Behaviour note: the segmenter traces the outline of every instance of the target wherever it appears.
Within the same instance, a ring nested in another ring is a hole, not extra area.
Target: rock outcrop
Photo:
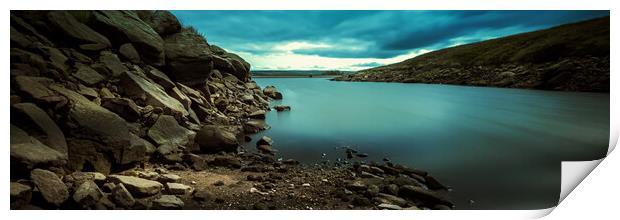
[[[268,110],[267,98],[250,78],[250,65],[240,57],[208,43],[203,35],[191,27],[183,27],[175,16],[167,11],[11,11],[11,63],[10,67],[11,93],[11,207],[16,209],[31,203],[30,194],[45,201],[31,201],[39,205],[90,209],[109,208],[148,208],[152,205],[162,208],[178,208],[184,205],[174,198],[157,195],[163,190],[179,194],[185,185],[172,185],[165,190],[163,185],[155,181],[136,177],[109,174],[148,162],[156,163],[165,162],[180,169],[204,170],[208,165],[203,157],[193,153],[217,153],[223,151],[236,151],[243,134],[242,126],[254,111]],[[104,178],[87,178],[82,174],[94,171]],[[158,196],[155,203],[148,199],[148,207],[140,197]],[[31,186],[22,183],[33,182]]]

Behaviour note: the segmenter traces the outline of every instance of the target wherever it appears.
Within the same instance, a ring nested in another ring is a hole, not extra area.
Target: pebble
[[[302,187],[308,187],[312,186],[308,183],[304,183],[303,185],[302,183]]]
[[[382,209],[395,210],[400,210],[403,208],[397,205],[389,204],[385,203],[381,203],[383,204],[378,205],[378,208]]]

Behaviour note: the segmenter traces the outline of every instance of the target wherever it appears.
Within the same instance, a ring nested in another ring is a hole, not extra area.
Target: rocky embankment
[[[610,28],[609,17],[606,17],[577,23],[560,26],[544,30],[514,35],[486,41],[443,49],[418,56],[399,63],[363,70],[356,73],[339,77],[332,79],[338,81],[360,81],[446,84],[553,90],[595,92],[609,92],[610,82]]]
[[[250,139],[248,135],[270,128],[264,121],[271,99],[283,99],[282,94],[274,87],[261,88],[251,80],[250,65],[240,57],[208,43],[204,37],[191,27],[183,27],[173,15],[165,11],[11,11],[11,102],[10,179],[11,209],[415,209],[446,209],[454,207],[447,197],[447,188],[424,172],[386,162],[382,164],[366,164],[355,159],[343,166],[302,166],[292,159],[276,159],[272,140],[266,136],[257,141],[257,149],[244,149],[240,144]],[[289,106],[277,106],[278,111],[290,110]]]

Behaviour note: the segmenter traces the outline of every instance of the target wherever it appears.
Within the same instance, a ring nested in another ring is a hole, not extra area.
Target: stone
[[[148,130],[148,136],[156,143],[160,145],[166,144],[185,145],[190,144],[191,137],[195,135],[194,132],[179,125],[175,118],[171,116],[167,115],[161,115],[157,120],[153,126]]]
[[[346,189],[348,189],[352,191],[362,191],[367,189],[369,187],[361,181],[357,180],[351,183],[347,185],[346,184]]]
[[[34,167],[38,165],[57,165],[64,164],[67,159],[67,156],[47,146],[36,139],[30,136],[24,131],[13,125],[11,125],[10,132],[10,154],[11,162],[16,162],[28,168]]]
[[[200,35],[191,29],[185,28],[181,32],[169,35],[165,37],[165,52],[167,71],[168,75],[176,81],[191,86],[203,84],[210,75],[213,65],[211,52],[207,43]]]
[[[166,183],[166,186],[168,193],[175,195],[184,195],[191,194],[192,190],[192,187],[183,184],[177,183],[173,183],[170,182]]]
[[[158,181],[162,183],[174,182],[178,182],[181,178],[181,177],[175,174],[163,174],[159,176]]]
[[[103,196],[103,193],[99,188],[95,182],[91,181],[85,181],[76,189],[73,195],[72,199],[83,207],[91,207],[95,205]]]
[[[79,65],[79,66],[76,72],[72,74],[72,76],[79,80],[82,83],[88,86],[92,86],[97,84],[106,79],[96,71],[90,67],[85,65]]]
[[[282,94],[273,86],[266,86],[263,90],[263,94],[273,99],[279,100],[283,98]]]
[[[128,121],[134,122],[141,118],[140,111],[139,107],[131,99],[125,98],[101,98],[101,106],[115,113],[123,118]]]
[[[122,207],[128,208],[132,207],[135,203],[136,202],[134,198],[130,192],[125,188],[124,184],[120,183],[119,182],[112,190],[112,197],[116,204]]]
[[[395,210],[402,210],[402,207],[401,207],[397,205],[383,203],[376,206],[380,209]]]
[[[443,196],[436,192],[425,189],[421,187],[409,185],[405,185],[400,187],[399,192],[399,196],[407,198],[415,199],[419,199],[433,204],[439,204],[446,205],[450,207],[454,205]]]
[[[259,145],[256,147],[259,152],[260,153],[264,154],[268,154],[275,155],[276,150],[275,150],[269,145]]]
[[[170,91],[170,95],[174,98],[181,102],[186,109],[190,109],[190,107],[192,103],[191,99],[179,89],[177,87],[173,87]]]
[[[428,175],[423,178],[425,178],[425,182],[427,187],[432,190],[443,190],[448,189],[447,187],[442,184],[433,177],[429,175]]]
[[[81,84],[79,84],[78,87],[78,93],[86,97],[90,100],[93,100],[99,97],[99,96],[98,92],[94,89],[90,87],[85,86]]]
[[[97,172],[75,172],[69,175],[75,185],[79,186],[85,182],[92,181],[96,183],[104,183],[107,178],[104,174]],[[69,178],[65,176],[65,181]]]
[[[270,146],[273,145],[273,141],[270,137],[266,136],[262,136],[257,142],[256,144],[257,146],[262,145],[266,145]]]
[[[201,152],[212,153],[221,151],[232,152],[236,152],[239,144],[235,135],[231,132],[226,130],[221,126],[211,125],[207,125],[202,127],[200,131],[195,135],[195,141],[200,147]]]
[[[131,133],[130,134],[130,145],[125,148],[122,153],[121,158],[120,164],[128,164],[134,162],[144,161],[146,155],[152,153],[156,150],[154,146],[149,142]]]
[[[123,64],[116,54],[114,54],[108,51],[102,51],[99,57],[99,61],[111,75],[111,76],[116,77],[120,76],[122,73],[128,70]]]
[[[82,45],[79,47],[87,48],[91,48],[104,49],[110,47],[111,45],[110,41],[105,37],[99,33],[95,31],[88,26],[80,22],[67,11],[52,11],[47,14],[48,20],[52,26],[56,27],[58,31],[74,40],[76,43]]]
[[[130,146],[129,130],[125,121],[116,114],[90,101],[81,95],[77,93],[59,86],[53,85],[50,88],[66,97],[67,99],[71,100],[72,104],[67,116],[74,123],[71,131],[74,136],[92,140],[101,143],[105,149],[111,152],[115,160],[120,162],[124,147]]]
[[[181,102],[167,94],[164,90],[155,84],[149,81],[143,77],[131,72],[125,72],[121,77],[119,84],[123,90],[126,95],[133,99],[139,99],[143,100],[145,105],[151,105],[156,107],[160,107],[170,109],[173,113],[182,116],[186,116],[190,114],[185,108]]]
[[[30,186],[26,185],[16,182],[10,182],[10,209],[16,209],[21,207],[29,203],[30,203],[32,196],[32,189]]]
[[[64,134],[52,119],[41,109],[32,103],[19,103],[11,106],[11,123],[18,124],[30,125],[31,128],[35,128],[45,136],[44,138],[40,138],[42,143],[51,148],[57,151],[63,155],[63,157],[67,157],[67,151],[68,153],[67,145]]]
[[[98,172],[105,174],[109,174],[114,160],[105,152],[101,152],[107,149],[99,143],[91,140],[79,139],[68,139],[69,157],[67,167],[72,170],[90,170]]]
[[[270,128],[270,126],[266,124],[267,123],[263,120],[261,120],[251,119],[244,123],[243,129],[244,127],[244,132],[247,133],[251,134],[260,132],[261,131],[266,130]]]
[[[391,195],[398,195],[399,188],[398,185],[394,184],[387,184],[389,185],[385,185],[384,190],[387,193]]]
[[[162,72],[157,69],[151,67],[150,70],[146,71],[146,73],[147,77],[164,88],[166,90],[175,87],[175,85],[169,77]]]
[[[202,202],[212,200],[215,198],[215,195],[209,191],[205,189],[196,189],[193,194],[193,200],[204,201]]]
[[[131,43],[125,43],[119,47],[119,54],[124,58],[129,61],[133,63],[140,63],[140,56],[134,47]]]
[[[162,195],[161,197],[153,201],[153,208],[156,209],[182,209],[184,205],[183,201],[177,197],[173,195]]]
[[[31,98],[37,101],[46,102],[51,99],[58,96],[46,87],[54,81],[48,78],[40,77],[20,76],[16,76],[14,79],[18,91],[20,91],[25,94],[29,98]]]
[[[405,199],[392,195],[381,193],[380,193],[376,196],[386,201],[390,204],[398,205],[399,206],[404,207],[407,203],[407,201]]]
[[[147,18],[143,18],[149,25],[154,30],[160,35],[163,36],[170,34],[178,33],[181,29],[181,25],[177,18],[173,14],[166,10],[156,10],[151,13]]]
[[[46,170],[39,169],[35,169],[31,171],[30,176],[32,180],[44,199],[49,203],[54,205],[59,206],[65,202],[69,198],[69,194],[68,190],[66,186],[60,179],[57,175],[50,171]]]
[[[232,156],[216,156],[210,161],[208,161],[208,164],[214,166],[221,166],[226,167],[233,168],[237,169],[242,167],[242,164],[240,159]]]
[[[105,98],[114,98],[115,96],[109,89],[105,88],[101,88],[99,92],[100,96],[102,99]]]
[[[189,164],[191,168],[197,171],[201,171],[206,169],[206,160],[200,156],[199,155],[191,154],[186,154],[182,156],[183,160],[186,164]]]
[[[147,64],[151,64],[157,66],[162,66],[164,63],[164,48],[163,41],[159,34],[152,29],[149,25],[140,19],[134,11],[121,11],[106,10],[102,11],[97,11],[93,12],[92,24],[94,24],[94,28],[105,35],[114,42],[125,43],[132,43],[135,48]]]
[[[278,105],[273,107],[276,111],[280,112],[285,111],[290,111],[291,109],[291,107],[290,106]]]
[[[254,112],[253,112],[248,115],[249,118],[256,119],[265,119],[266,117],[266,112],[263,110],[259,110]]]
[[[133,194],[142,196],[146,196],[158,194],[162,190],[163,186],[161,183],[154,181],[131,176],[113,175],[108,176],[113,182],[117,183],[121,183]]]

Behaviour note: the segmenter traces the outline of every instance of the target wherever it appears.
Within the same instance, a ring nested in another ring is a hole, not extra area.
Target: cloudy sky
[[[208,41],[240,55],[251,63],[253,70],[358,70],[402,61],[420,54],[447,47],[545,28],[561,24],[574,22],[609,15],[609,11],[173,11],[183,24],[193,26],[206,36]]]

